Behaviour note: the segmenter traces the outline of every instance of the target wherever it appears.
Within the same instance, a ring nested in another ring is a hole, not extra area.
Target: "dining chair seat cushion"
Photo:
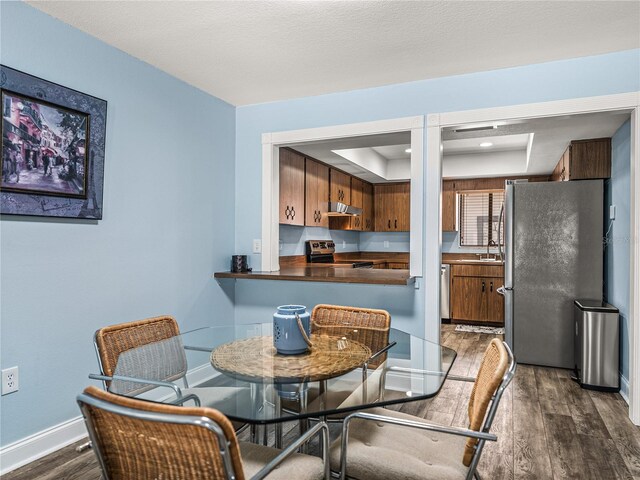
[[[294,453],[272,471],[267,477],[270,480],[322,480],[324,476],[324,470],[321,458],[303,454]],[[246,442],[240,442],[240,449],[245,478],[249,479],[253,476],[268,463],[281,453],[281,450],[273,448]]]
[[[468,470],[463,464],[461,460],[465,445],[466,437],[440,433],[367,420],[354,419],[350,425],[347,455],[347,477],[360,480],[424,480],[428,479],[447,480],[457,480],[464,479]],[[368,413],[420,422],[418,417],[382,408],[368,409]],[[330,447],[331,470],[340,471],[340,437]]]

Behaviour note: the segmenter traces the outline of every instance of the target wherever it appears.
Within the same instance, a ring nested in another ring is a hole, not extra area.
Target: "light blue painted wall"
[[[611,179],[605,182],[605,233],[609,227],[609,205],[616,205],[616,217],[612,224],[607,239],[605,254],[605,273],[604,296],[607,301],[618,308],[620,312],[620,371],[623,378],[623,388],[628,387],[629,369],[629,346],[630,264],[630,197],[630,138],[631,132],[630,121],[626,121],[612,137],[612,160]]]
[[[409,252],[410,247],[409,232],[360,232],[359,248],[361,251],[372,252]],[[385,242],[388,242],[388,247],[385,247]]]
[[[451,253],[486,253],[487,248],[477,247],[462,247],[459,245],[460,241],[460,237],[459,232],[443,232],[442,237],[442,252]],[[496,253],[498,252],[497,248],[490,248],[490,253]]]
[[[236,180],[236,250],[251,252],[251,240],[261,235],[261,181],[262,133],[386,119],[441,112],[454,111],[636,91],[640,88],[640,51],[634,50],[610,54],[486,72],[407,83],[242,107],[236,110],[236,168],[244,174]],[[288,282],[266,282],[257,288],[256,281],[237,281],[236,292],[236,321],[268,320],[277,304],[293,302],[311,306],[321,301],[343,304],[365,305],[386,308],[391,312],[395,326],[422,335],[425,331],[424,288],[346,285]],[[426,235],[439,235],[436,226],[426,225]],[[438,325],[439,318],[427,319],[430,326]],[[259,256],[255,256],[254,263],[259,265]],[[425,274],[439,276],[439,271]],[[427,209],[437,207],[426,204]]]
[[[101,326],[163,314],[174,315],[184,330],[233,316],[233,288],[223,289],[210,278],[213,271],[227,269],[229,256],[234,253],[234,162],[235,108],[113,48],[21,2],[1,2],[1,63],[108,100],[104,198],[104,220],[97,222],[65,221],[3,216],[1,223],[1,368],[17,365],[20,370],[20,391],[0,398],[1,446],[80,415],[74,397],[89,383],[88,373],[98,370],[91,335]]]

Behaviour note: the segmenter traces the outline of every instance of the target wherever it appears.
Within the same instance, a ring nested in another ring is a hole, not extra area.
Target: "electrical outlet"
[[[253,241],[253,245],[252,249],[255,254],[261,253],[261,239],[254,239]]]
[[[384,248],[389,248],[389,241],[384,241]]]
[[[18,366],[2,370],[2,388],[1,394],[4,395],[12,393],[19,390],[19,385]]]

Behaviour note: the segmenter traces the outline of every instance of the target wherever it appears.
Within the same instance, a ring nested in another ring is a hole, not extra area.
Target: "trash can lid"
[[[578,299],[573,301],[575,305],[582,310],[587,311],[618,313],[619,309],[601,300],[582,299]]]

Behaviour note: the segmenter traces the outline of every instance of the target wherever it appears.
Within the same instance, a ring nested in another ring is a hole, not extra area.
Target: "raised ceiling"
[[[193,85],[234,105],[244,105],[418,80],[598,54],[640,47],[640,3],[635,1],[394,1],[27,1],[33,6]]]

